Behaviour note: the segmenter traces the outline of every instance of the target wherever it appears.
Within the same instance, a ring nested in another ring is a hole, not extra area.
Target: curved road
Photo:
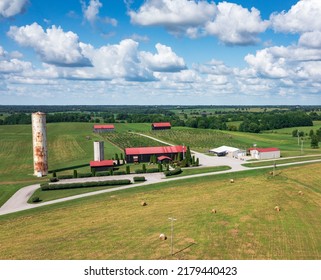
[[[245,162],[238,159],[226,157],[215,157],[206,155],[195,151],[190,151],[199,158],[202,167],[219,166],[226,165],[232,168],[229,170],[198,174],[173,178],[166,178],[162,173],[144,174],[147,181],[140,183],[122,186],[117,187],[93,192],[76,195],[46,202],[34,204],[29,204],[27,202],[36,189],[40,188],[40,184],[31,185],[20,189],[0,208],[0,216],[7,214],[25,210],[62,202],[90,196],[138,187],[151,185],[156,183],[193,178],[197,177],[201,177],[234,172],[247,170],[268,168],[272,168],[274,165],[259,167],[248,168],[241,165]],[[107,179],[112,180],[116,177],[107,176],[109,177],[80,178],[74,179],[69,179],[68,182],[73,183],[77,182],[96,181],[106,180]],[[308,163],[321,162],[321,159],[317,160],[312,160],[303,162],[299,162],[283,164],[278,164],[278,166],[287,166]],[[131,174],[133,175],[125,175],[117,176],[117,179],[129,179],[133,182],[133,177],[138,175]],[[142,134],[141,135],[171,146],[172,144],[162,141],[153,137]],[[57,184],[63,183],[64,179],[56,183]]]

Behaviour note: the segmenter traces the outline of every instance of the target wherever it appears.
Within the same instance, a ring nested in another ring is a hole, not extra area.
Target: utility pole
[[[174,227],[173,222],[177,220],[176,219],[171,217],[169,218],[168,218],[171,222],[171,255],[173,255],[173,235]]]

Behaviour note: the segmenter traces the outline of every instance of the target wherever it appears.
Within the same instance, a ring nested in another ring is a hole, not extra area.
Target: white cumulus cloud
[[[288,12],[276,13],[271,15],[270,19],[273,27],[276,31],[280,32],[293,33],[300,33],[318,30],[321,31],[321,0],[301,0],[294,4]]]
[[[201,27],[208,21],[213,19],[216,14],[216,7],[215,3],[209,3],[203,0],[195,2],[196,1],[182,0],[148,0],[136,11],[130,10],[129,14],[132,23],[145,26],[163,26],[171,32],[176,33],[186,32],[186,28],[193,28],[187,31],[195,36],[195,28]]]
[[[236,4],[226,2],[218,3],[218,13],[214,21],[207,22],[205,29],[208,34],[216,36],[224,43],[229,44],[233,44],[246,45],[255,43],[259,40],[257,38],[258,34],[263,32],[267,29],[269,25],[268,21],[263,21],[260,16],[260,13],[257,9],[253,8],[249,11],[241,6]]]
[[[11,26],[7,34],[18,43],[23,46],[31,47],[39,54],[42,60],[47,63],[62,66],[70,67],[77,66],[91,66],[91,62],[82,54],[82,49],[81,49],[78,36],[74,33],[70,31],[65,33],[61,27],[52,26],[44,31],[42,27],[36,23],[31,24],[33,25],[28,25],[21,27]]]
[[[101,2],[98,0],[90,0],[89,4],[87,6],[85,1],[81,1],[83,14],[84,14],[84,18],[92,24],[96,21],[99,11],[99,9],[103,6]]]
[[[299,41],[299,45],[304,47],[311,48],[321,48],[321,31],[316,30],[316,31],[309,32],[303,33],[300,37]]]
[[[142,60],[146,63],[147,67],[153,71],[162,72],[177,72],[181,70],[186,69],[186,66],[183,58],[180,57],[175,54],[170,47],[158,43],[157,45],[156,43],[157,54],[153,54],[148,52],[141,52],[141,56]]]
[[[8,18],[14,16],[21,13],[24,9],[26,6],[28,2],[28,0],[1,0],[0,3],[0,19],[1,17]]]

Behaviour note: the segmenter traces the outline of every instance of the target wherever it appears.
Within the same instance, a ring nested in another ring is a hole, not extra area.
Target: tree
[[[297,137],[298,135],[298,129],[296,129],[292,131],[292,137]]]
[[[318,142],[319,144],[318,137],[317,135],[312,135],[311,140],[311,148],[319,148]]]
[[[316,132],[316,135],[318,138],[319,143],[321,140],[321,128],[319,128]]]
[[[309,133],[310,138],[312,138],[312,137],[314,134],[314,132],[312,128]]]
[[[130,166],[128,165],[126,165],[126,174],[130,174]]]

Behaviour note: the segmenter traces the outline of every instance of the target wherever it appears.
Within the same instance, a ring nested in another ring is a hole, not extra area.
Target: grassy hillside
[[[231,184],[229,180],[231,175],[214,176],[174,182],[168,182],[150,187],[102,195],[0,217],[0,254],[2,259],[321,259],[321,183],[320,163],[302,166],[285,169],[276,177],[269,177],[266,171],[253,171],[234,174],[235,183]],[[170,234],[170,223],[167,217],[176,217],[175,223],[174,256],[170,256],[170,241],[160,241],[158,237],[160,233]],[[145,208],[139,204],[143,199],[148,204]],[[276,205],[282,207],[280,212],[273,210]],[[213,208],[217,210],[216,214],[210,213]],[[303,195],[299,195],[299,191],[303,191]]]

